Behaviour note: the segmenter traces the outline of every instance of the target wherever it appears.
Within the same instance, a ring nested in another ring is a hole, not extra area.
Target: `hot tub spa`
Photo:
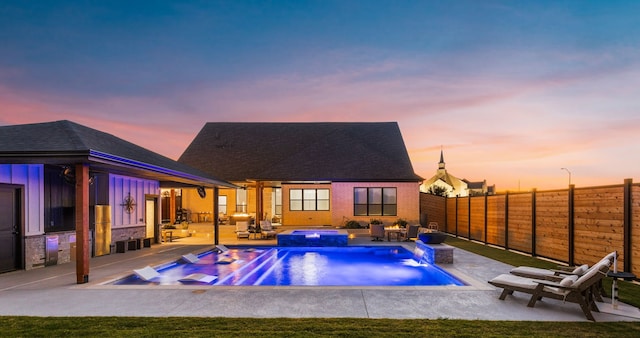
[[[277,236],[277,242],[278,246],[287,247],[313,247],[330,246],[335,247],[348,245],[348,234],[347,230],[339,229],[322,229],[318,230],[291,230],[280,233]]]

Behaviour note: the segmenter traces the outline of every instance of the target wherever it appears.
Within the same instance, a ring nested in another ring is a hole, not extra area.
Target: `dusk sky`
[[[426,179],[435,174],[442,148],[448,172],[458,177],[495,184],[498,190],[560,189],[568,186],[568,168],[575,186],[621,184],[625,178],[640,178],[640,1],[372,1],[231,1],[5,1],[0,1],[0,125],[69,120],[109,133],[176,160],[206,122],[398,122],[416,173]]]

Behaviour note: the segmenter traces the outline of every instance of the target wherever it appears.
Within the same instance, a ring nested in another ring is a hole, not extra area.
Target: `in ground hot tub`
[[[348,234],[347,230],[339,229],[320,229],[318,230],[291,230],[280,233],[277,236],[277,242],[278,246],[289,247],[305,246],[309,247],[336,246],[348,246]]]

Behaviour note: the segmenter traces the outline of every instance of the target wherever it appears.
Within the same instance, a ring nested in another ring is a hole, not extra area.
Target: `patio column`
[[[264,183],[259,181],[257,182],[256,183],[256,226],[260,224],[259,223],[263,218],[264,215],[263,210],[263,193]]]
[[[175,205],[176,201],[176,197],[175,190],[171,188],[170,193],[170,201],[169,205],[170,205],[169,209],[170,215],[169,214],[170,224],[175,224],[176,218],[176,207]]]
[[[213,188],[213,209],[214,241],[214,245],[218,245],[219,243],[219,193],[219,189],[216,185]]]
[[[76,165],[75,170],[75,217],[76,239],[76,266],[77,284],[87,283],[89,279],[89,248],[89,168],[88,164],[81,163]]]

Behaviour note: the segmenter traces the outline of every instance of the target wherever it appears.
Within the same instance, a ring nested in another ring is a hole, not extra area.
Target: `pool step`
[[[254,276],[256,271],[262,267],[268,262],[276,258],[278,253],[277,249],[272,248],[266,251],[257,257],[243,265],[243,266],[218,281],[215,285],[252,285],[251,277]]]

